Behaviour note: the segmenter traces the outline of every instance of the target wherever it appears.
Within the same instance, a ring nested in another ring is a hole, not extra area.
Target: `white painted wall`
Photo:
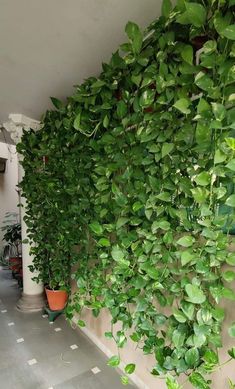
[[[19,212],[19,208],[17,207],[18,201],[18,197],[17,190],[16,186],[18,182],[18,163],[16,150],[15,146],[0,142],[0,157],[7,158],[6,169],[4,174],[0,173],[0,252],[3,246],[2,236],[3,238],[3,232],[1,231],[2,223],[4,219],[6,212]]]

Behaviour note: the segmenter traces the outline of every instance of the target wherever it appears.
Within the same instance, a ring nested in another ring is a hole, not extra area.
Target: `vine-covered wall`
[[[40,132],[26,132],[18,149],[24,156],[25,176],[21,186],[28,202],[27,217],[30,238],[35,244],[31,252],[35,255],[33,270],[39,271],[38,279],[53,288],[58,287],[69,288],[71,266],[77,262],[78,270],[72,275],[79,287],[67,310],[68,319],[88,308],[97,316],[103,308],[109,309],[112,319],[105,337],[115,339],[118,349],[125,347],[128,335],[144,353],[154,355],[156,361],[151,374],[165,377],[169,389],[181,388],[173,376],[183,374],[195,388],[211,388],[208,376],[219,364],[218,349],[222,346],[221,331],[225,315],[220,303],[223,298],[235,301],[235,293],[228,283],[235,279],[234,270],[224,270],[224,264],[235,266],[235,255],[228,252],[229,233],[233,233],[234,224],[235,118],[235,46],[234,1],[179,1],[173,10],[169,0],[165,0],[162,7],[163,17],[153,22],[143,34],[136,24],[129,22],[125,28],[129,41],[113,54],[109,64],[103,64],[103,70],[98,78],[92,77],[77,87],[65,104],[54,98],[55,110],[46,112]],[[128,381],[128,375],[135,371],[135,364],[130,361],[121,380],[125,385]],[[116,367],[120,362],[119,351],[109,361],[109,365]],[[229,334],[235,337],[235,325],[231,323]],[[234,360],[235,352],[235,347],[229,351],[229,358]],[[112,331],[115,323],[121,324],[120,331]],[[80,318],[77,324],[84,326],[84,321]],[[79,254],[73,250],[79,244]]]

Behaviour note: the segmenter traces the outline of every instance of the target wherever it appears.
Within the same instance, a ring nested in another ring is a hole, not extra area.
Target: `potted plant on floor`
[[[20,223],[18,223],[17,219],[17,215],[14,213],[7,213],[5,219],[3,223],[5,224],[2,228],[3,233],[4,231],[3,240],[6,244],[4,248],[4,252],[8,259],[9,263],[9,267],[12,271],[12,275],[15,277],[16,274],[19,274],[21,268],[22,268],[21,245],[21,227]]]
[[[38,282],[42,282],[44,285],[48,303],[49,308],[54,311],[63,310],[67,303],[70,290],[70,264],[69,255],[65,252],[63,250],[55,249],[52,246],[50,251],[45,248],[42,253],[37,252],[40,251],[39,247],[35,247],[31,249],[31,253],[34,255],[34,259],[33,264],[29,267],[32,272],[38,274],[32,279]],[[48,246],[50,244],[45,242],[45,246]]]

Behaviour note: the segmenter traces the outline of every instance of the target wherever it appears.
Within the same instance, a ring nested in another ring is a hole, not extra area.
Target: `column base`
[[[42,293],[35,295],[30,295],[23,293],[19,301],[17,302],[16,307],[19,311],[24,312],[34,312],[41,311],[45,306],[45,300],[44,293]]]

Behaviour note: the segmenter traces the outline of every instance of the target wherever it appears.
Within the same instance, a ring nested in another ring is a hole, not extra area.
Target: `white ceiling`
[[[125,25],[128,20],[134,21],[144,27],[159,15],[161,0],[17,0],[0,0],[0,93],[0,123],[6,121],[9,113],[21,113],[39,120],[41,115],[50,105],[49,96],[53,96],[63,99],[72,93],[72,87],[91,75],[97,75],[101,69],[101,63],[109,60],[111,55],[117,48],[119,44],[126,41],[124,30]]]

